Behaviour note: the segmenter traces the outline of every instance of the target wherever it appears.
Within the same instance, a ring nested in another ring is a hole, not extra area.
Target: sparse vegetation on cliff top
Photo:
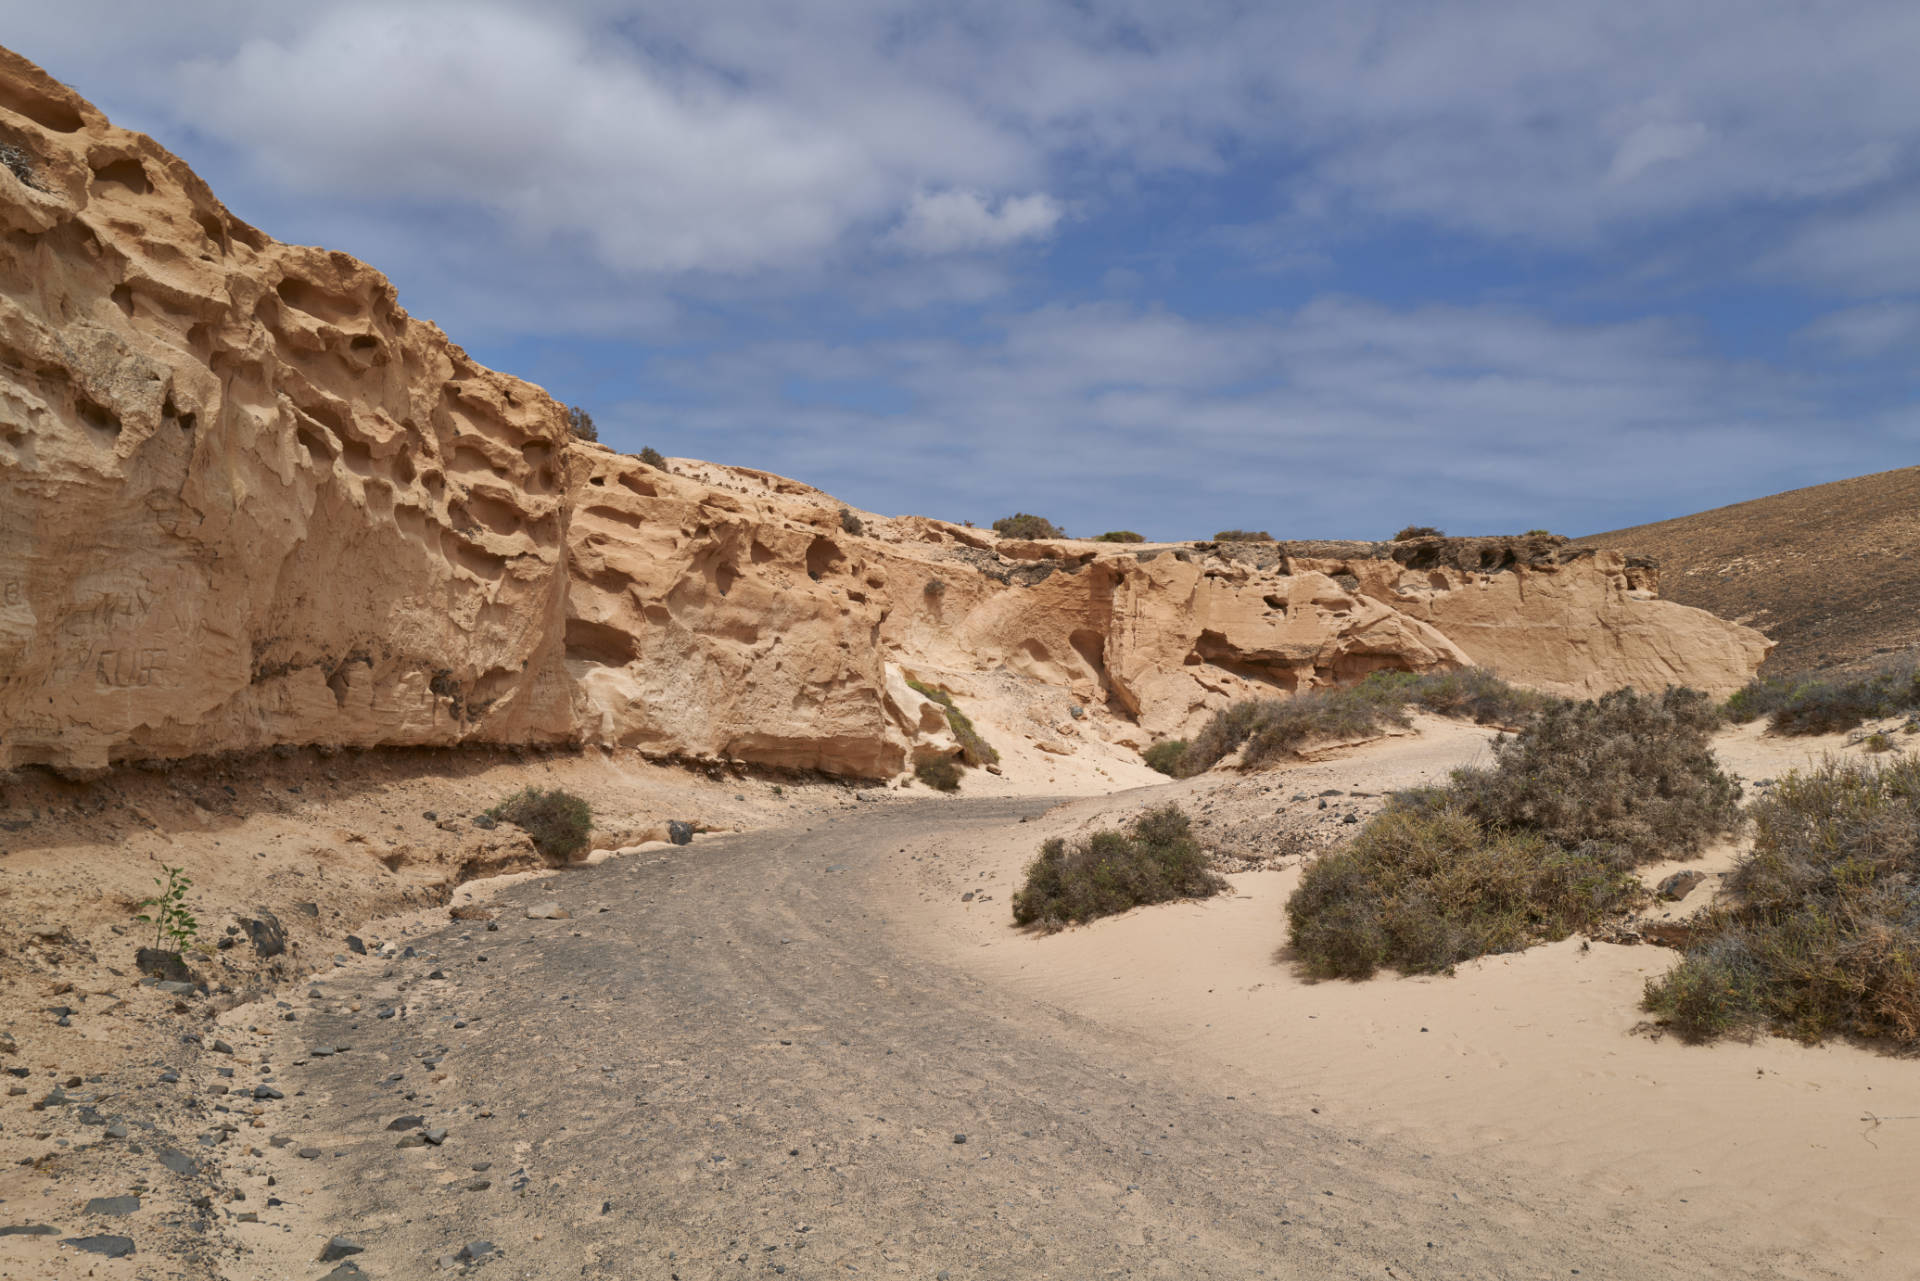
[[[1011,516],[994,521],[992,527],[997,534],[1010,539],[1063,539],[1067,537],[1065,531],[1043,517],[1026,513],[1017,513]]]

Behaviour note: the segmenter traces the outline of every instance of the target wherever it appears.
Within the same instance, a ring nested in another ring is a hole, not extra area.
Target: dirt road
[[[336,1264],[313,1261],[329,1234],[363,1248],[344,1263],[377,1280],[470,1271],[495,1278],[922,1277],[967,1278],[1214,1277],[1519,1278],[1773,1275],[1732,1242],[1608,1218],[1581,1189],[1437,1159],[1323,1122],[1301,1102],[1244,1096],[1233,1080],[1183,1078],[1147,1046],[922,959],[879,915],[889,857],[914,837],[1003,827],[1045,807],[1031,800],[892,804],[811,828],[733,836],[581,870],[503,895],[496,930],[464,921],[411,941],[418,955],[337,969],[287,1014],[273,1059],[291,1096],[273,1121],[284,1145],[233,1172],[266,1222],[236,1225],[232,1278],[323,1277]],[[552,897],[572,919],[527,920],[524,908]]]

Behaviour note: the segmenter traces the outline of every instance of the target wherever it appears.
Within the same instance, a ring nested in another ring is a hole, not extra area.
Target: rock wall
[[[1571,553],[1559,539],[1153,546],[1016,542],[940,521],[849,513],[831,496],[768,473],[674,459],[668,471],[568,437],[564,411],[539,388],[478,366],[434,326],[406,315],[385,277],[346,255],[280,244],[234,218],[183,163],[148,138],[121,130],[28,63],[0,50],[0,365],[0,763],[89,771],[113,762],[299,744],[345,746],[563,742],[635,745],[651,753],[878,777],[954,747],[942,712],[905,682],[998,673],[1039,690],[1066,691],[1115,745],[1181,731],[1232,698],[1351,681],[1370,671],[1489,664],[1511,679],[1571,693],[1681,682],[1723,693],[1748,679],[1768,645],[1756,632],[1657,599],[1650,573],[1615,554]]]

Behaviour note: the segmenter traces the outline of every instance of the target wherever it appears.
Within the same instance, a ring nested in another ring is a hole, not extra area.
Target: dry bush
[[[1198,733],[1172,771],[1177,778],[1199,774],[1244,745],[1243,762],[1260,764],[1290,755],[1315,742],[1362,737],[1411,723],[1406,709],[1412,705],[1440,715],[1511,727],[1527,724],[1537,713],[1562,701],[1510,685],[1483,668],[1426,673],[1376,672],[1355,685],[1303,692],[1286,698],[1242,700],[1218,712]]]
[[[1829,759],[1815,769],[1790,774],[1750,808],[1756,842],[1726,880],[1727,902],[1708,913],[1678,966],[1646,987],[1645,1007],[1691,1042],[1767,1029],[1808,1041],[1852,1035],[1912,1049],[1920,1046],[1920,758],[1904,756],[1885,763]]]
[[[1590,841],[1620,848],[1627,864],[1691,853],[1737,824],[1740,790],[1711,754],[1710,737],[1720,718],[1711,700],[1697,691],[1671,687],[1656,697],[1622,689],[1587,702],[1563,702],[1545,709],[1518,737],[1495,739],[1491,768],[1456,770],[1449,790],[1463,810],[1491,829],[1531,830],[1569,849]]]
[[[1144,762],[1148,767],[1171,777],[1181,777],[1180,768],[1189,746],[1185,739],[1169,739],[1152,745],[1142,753]]]
[[[648,445],[640,451],[637,456],[642,463],[654,469],[663,471],[667,470],[667,459],[656,449]]]
[[[1271,534],[1265,531],[1254,531],[1238,529],[1229,529],[1216,532],[1212,541],[1219,542],[1272,542],[1276,541]]]
[[[1410,525],[1397,532],[1391,541],[1397,542],[1428,538],[1440,538],[1445,536],[1443,531],[1433,526],[1416,526]]]
[[[1366,825],[1350,844],[1310,863],[1288,905],[1290,942],[1307,972],[1316,977],[1362,979],[1387,966],[1408,973],[1444,972],[1462,961],[1485,954],[1515,951],[1592,927],[1645,894],[1631,874],[1601,858],[1556,847],[1536,833],[1491,831],[1454,806],[1429,804],[1392,805]]]
[[[844,532],[858,537],[864,533],[864,525],[858,515],[848,508],[842,507],[839,512],[839,523]]]
[[[560,789],[545,790],[528,786],[486,811],[486,817],[512,823],[527,831],[540,854],[552,860],[565,861],[587,848],[592,826],[591,807],[584,799]]]
[[[1097,535],[1092,541],[1115,543],[1142,543],[1146,541],[1143,535],[1129,530],[1113,530]]]
[[[1310,865],[1288,906],[1291,940],[1308,972],[1327,977],[1364,977],[1385,965],[1408,972],[1433,972],[1486,952],[1509,951],[1592,927],[1645,895],[1630,870],[1639,863],[1690,853],[1738,823],[1739,788],[1721,770],[1707,743],[1718,716],[1709,699],[1695,691],[1672,689],[1657,697],[1622,690],[1585,703],[1549,702],[1516,737],[1495,739],[1493,766],[1455,771],[1449,786],[1402,793],[1348,845]]]
[[[977,767],[997,763],[1000,758],[999,753],[981,737],[971,721],[957,706],[950,691],[938,686],[931,686],[909,677],[907,682],[910,687],[939,704],[944,710],[950,729],[961,746],[963,759],[967,765]]]
[[[1015,515],[994,521],[992,527],[996,533],[1006,538],[1031,540],[1036,539],[1063,539],[1067,537],[1064,531],[1045,518],[1026,513],[1016,513]]]
[[[1741,723],[1767,716],[1770,730],[1783,735],[1807,735],[1850,730],[1869,720],[1920,708],[1920,656],[1905,654],[1884,661],[1865,672],[1849,676],[1818,676],[1795,680],[1756,680],[1730,697],[1725,706],[1726,716]]]
[[[1189,818],[1178,806],[1168,805],[1140,816],[1124,830],[1104,829],[1070,844],[1061,838],[1048,839],[1027,869],[1024,886],[1012,896],[1014,922],[1052,930],[1125,911],[1139,905],[1210,896],[1227,888],[1227,882],[1208,868],[1206,858],[1191,835]]]
[[[961,769],[950,757],[936,757],[920,762],[915,768],[914,773],[916,778],[928,787],[945,792],[953,792],[959,790],[962,778]]]

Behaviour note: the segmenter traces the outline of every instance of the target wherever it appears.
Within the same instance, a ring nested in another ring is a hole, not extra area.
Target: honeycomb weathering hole
[[[102,185],[116,185],[121,186],[139,195],[149,194],[152,190],[152,184],[144,167],[138,159],[129,157],[114,161],[95,170],[95,179]]]
[[[78,110],[72,105],[38,93],[22,84],[0,80],[0,108],[22,116],[54,132],[73,133],[82,128],[84,122]]]
[[[806,570],[810,578],[818,580],[842,560],[842,553],[836,544],[824,537],[816,537],[809,546],[806,555]]]

